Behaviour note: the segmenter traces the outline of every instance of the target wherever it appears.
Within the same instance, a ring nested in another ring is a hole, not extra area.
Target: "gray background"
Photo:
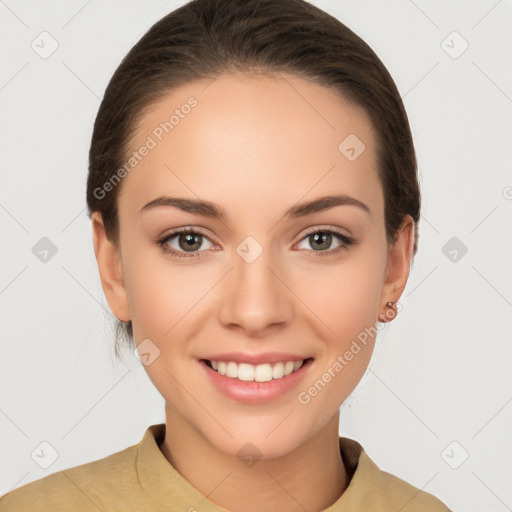
[[[382,329],[369,370],[341,411],[341,434],[358,439],[378,466],[443,499],[453,510],[497,512],[512,510],[512,448],[511,319],[512,305],[512,168],[510,156],[512,125],[512,1],[315,0],[315,4],[340,19],[369,43],[387,66],[404,98],[417,148],[423,200],[419,248],[401,304],[400,317]],[[181,3],[169,1],[0,1],[0,102],[1,156],[0,222],[2,227],[0,290],[1,323],[0,494],[57,471],[98,459],[139,442],[148,425],[164,421],[163,401],[137,359],[128,352],[121,363],[113,357],[113,334],[93,252],[91,229],[85,210],[87,156],[94,119],[106,84],[123,56],[152,24]],[[58,250],[43,263],[37,255],[41,238],[47,237]],[[53,39],[59,46],[47,59],[39,54],[50,49]],[[31,454],[43,452],[51,457],[44,461]],[[48,442],[59,455],[52,461],[52,449],[40,443]]]

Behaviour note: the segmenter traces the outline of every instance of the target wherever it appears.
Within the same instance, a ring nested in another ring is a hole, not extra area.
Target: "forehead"
[[[354,196],[367,204],[372,203],[377,210],[382,209],[383,198],[377,175],[374,131],[367,115],[360,107],[352,104],[335,91],[289,74],[271,76],[240,74],[225,74],[213,79],[197,81],[174,89],[144,111],[132,140],[130,155],[134,151],[138,153],[137,160],[124,179],[119,200],[120,210],[124,206],[135,212],[161,194],[204,198],[223,205],[229,213],[229,205],[268,207],[268,200],[276,199],[273,204],[282,204],[283,210],[300,200],[328,194],[342,193]]]

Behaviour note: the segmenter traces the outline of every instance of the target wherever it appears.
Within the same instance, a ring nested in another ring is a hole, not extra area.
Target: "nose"
[[[247,261],[235,253],[233,258],[234,268],[223,281],[224,288],[219,309],[219,318],[224,327],[241,331],[251,337],[263,337],[270,329],[282,328],[292,321],[294,313],[293,295],[286,283],[286,272],[281,272],[276,262],[272,264],[270,251],[264,251],[252,262]]]

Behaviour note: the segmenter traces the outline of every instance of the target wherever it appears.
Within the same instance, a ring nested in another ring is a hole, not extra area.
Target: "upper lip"
[[[210,361],[220,361],[227,362],[232,361],[238,363],[236,364],[245,363],[255,365],[268,363],[269,364],[273,364],[281,362],[296,361],[300,361],[311,358],[308,356],[303,356],[291,353],[277,352],[268,352],[257,354],[253,354],[238,352],[225,353],[212,355],[201,358],[202,359],[206,359]]]

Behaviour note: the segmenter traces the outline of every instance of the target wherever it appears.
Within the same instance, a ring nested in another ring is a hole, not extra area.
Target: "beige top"
[[[226,512],[226,510],[208,499],[177,472],[164,456],[159,447],[165,437],[165,423],[149,426],[139,443],[102,459],[57,472],[19,487],[0,498],[0,512],[55,512],[62,511],[85,512],[176,512]],[[451,512],[449,508],[434,496],[413,486],[401,479],[380,469],[369,457],[357,441],[344,437],[339,437],[340,451],[351,482],[340,498],[322,512]]]

